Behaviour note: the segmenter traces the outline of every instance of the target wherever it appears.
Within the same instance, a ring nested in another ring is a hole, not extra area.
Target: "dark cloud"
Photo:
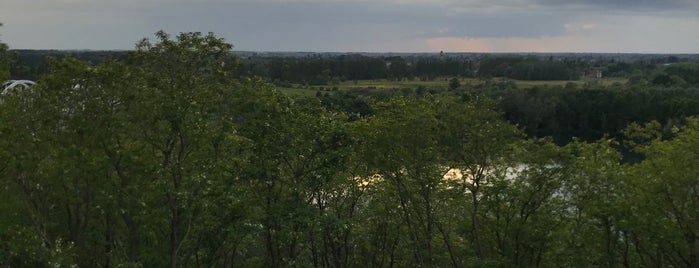
[[[649,46],[649,39],[667,31],[666,25],[697,23],[699,0],[436,0],[162,0],[54,0],[6,0],[0,10],[0,18],[5,25],[1,28],[2,38],[14,48],[129,49],[141,38],[151,36],[153,32],[162,29],[172,33],[191,31],[214,32],[242,50],[297,51],[422,51],[429,49],[426,40],[435,38],[496,39],[512,38],[541,39],[571,35],[596,34],[605,38],[615,38],[642,31],[634,44]],[[673,27],[684,29],[682,33],[665,36],[669,40],[680,40],[678,36],[698,39],[688,27]],[[677,18],[670,23],[667,18]]]
[[[427,33],[423,36],[430,37],[443,37],[447,36],[477,38],[488,38],[521,37],[532,38],[562,34],[566,31],[563,26],[566,22],[567,17],[560,14],[540,14],[542,13],[530,14],[506,13],[499,16],[495,16],[484,14],[465,13],[457,16],[453,16],[448,18],[430,18],[431,25],[440,25],[442,30]]]
[[[552,14],[545,11],[533,11],[528,13],[506,12],[495,14],[483,14],[476,10],[455,12],[446,6],[432,5],[424,5],[417,8],[411,5],[399,5],[377,2],[241,2],[237,3],[221,3],[205,6],[193,4],[184,4],[173,6],[163,6],[151,19],[153,25],[168,21],[163,27],[174,31],[193,30],[204,31],[208,30],[223,33],[240,49],[275,50],[328,50],[327,47],[334,47],[340,50],[355,47],[366,47],[373,43],[389,42],[385,40],[392,37],[397,43],[435,37],[467,37],[471,38],[494,37],[528,37],[532,38],[562,34],[565,30],[563,26],[570,17],[565,14]]]
[[[277,2],[240,2],[236,3],[213,3],[208,5],[184,4],[173,6],[164,6],[148,20],[150,25],[157,25],[169,32],[188,31],[212,31],[224,36],[239,49],[250,50],[303,50],[326,51],[349,50],[353,47],[360,47],[367,50],[372,47],[371,43],[380,43],[409,38],[415,35],[414,28],[409,26],[421,12],[403,8],[392,8],[386,5],[378,5],[367,8],[366,4],[354,3],[317,3],[307,2],[299,3]]]

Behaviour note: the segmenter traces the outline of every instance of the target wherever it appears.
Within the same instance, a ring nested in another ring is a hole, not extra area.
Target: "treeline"
[[[617,56],[571,55],[543,56],[505,55],[452,55],[441,53],[437,55],[369,56],[358,54],[332,55],[314,54],[298,57],[259,55],[253,54],[241,61],[244,67],[243,72],[248,75],[258,76],[278,85],[286,85],[290,83],[306,85],[327,85],[336,84],[342,81],[379,79],[398,80],[433,80],[439,77],[474,77],[483,79],[501,77],[522,80],[539,80],[544,81],[567,80],[576,80],[587,77],[598,78],[594,75],[598,70],[603,77],[621,77],[628,78],[634,76],[641,79],[648,73],[655,75],[657,70],[664,64],[680,65],[692,61],[688,58],[657,56],[642,57],[637,59],[629,55]],[[673,73],[668,76],[679,77],[686,80],[687,72],[677,76]]]
[[[337,56],[310,56],[301,58],[285,57],[268,57],[250,58],[242,62],[250,75],[255,75],[276,83],[294,83],[312,85],[325,85],[336,84],[342,81],[351,80],[386,79],[394,80],[413,79],[432,80],[440,76],[449,76],[472,77],[475,70],[472,60],[468,58],[411,57],[373,57],[349,54]]]
[[[576,62],[568,62],[548,60],[542,60],[535,58],[513,57],[484,57],[480,62],[478,73],[481,77],[504,77],[522,80],[576,80],[583,76],[585,71],[576,65]]]
[[[655,121],[661,122],[664,134],[669,134],[673,128],[681,124],[683,118],[699,115],[699,85],[690,84],[662,86],[652,84],[652,74],[647,81],[636,84],[624,84],[618,83],[606,86],[598,83],[591,83],[580,86],[570,83],[565,86],[536,86],[529,88],[518,88],[515,83],[505,80],[487,80],[474,84],[463,85],[454,89],[442,89],[408,88],[391,90],[385,89],[358,89],[350,91],[329,92],[316,94],[323,106],[332,111],[345,112],[354,116],[366,116],[374,113],[369,104],[377,100],[386,100],[397,97],[436,95],[452,96],[466,100],[486,97],[499,100],[497,106],[507,121],[518,126],[530,137],[552,137],[557,144],[562,145],[576,138],[586,141],[594,141],[607,135],[617,139],[623,138],[622,130],[632,123]],[[661,71],[658,75],[665,75]]]
[[[7,51],[8,50],[8,46],[0,41],[0,81],[4,81],[10,77],[10,73],[9,70],[11,66],[11,61]]]
[[[0,97],[0,194],[0,265],[13,267],[112,266],[143,267],[413,267],[592,266],[615,267],[694,267],[698,266],[699,188],[699,118],[685,118],[665,136],[658,122],[634,123],[625,128],[623,141],[606,138],[591,142],[573,141],[560,147],[547,138],[527,138],[520,129],[504,120],[496,102],[487,96],[471,97],[422,95],[398,96],[367,102],[371,114],[350,119],[351,114],[326,109],[317,99],[290,99],[259,78],[236,77],[237,64],[229,54],[230,45],[210,34],[184,33],[173,39],[159,31],[156,42],[140,41],[135,52],[122,59],[93,64],[73,59],[58,61],[33,89],[12,91]],[[644,156],[642,163],[620,164],[619,143]]]
[[[101,62],[109,58],[119,59],[124,57],[128,53],[125,51],[72,51],[50,50],[12,50],[8,55],[8,59],[13,61],[9,70],[13,79],[36,80],[49,72],[51,58],[58,60],[68,57],[74,58],[96,64]]]
[[[472,94],[476,92],[500,99],[500,107],[509,121],[523,128],[529,136],[540,137],[552,137],[560,144],[565,143],[576,137],[588,141],[596,140],[606,135],[619,139],[623,137],[621,131],[630,123],[656,121],[663,123],[663,131],[667,136],[685,117],[699,115],[699,75],[699,62],[683,62],[651,67],[636,63],[630,66],[638,67],[629,71],[634,74],[627,83],[616,83],[608,85],[592,82],[579,86],[569,83],[565,86],[537,86],[523,89],[517,88],[515,84],[508,81],[494,81],[470,88],[462,88],[460,94]]]
[[[395,56],[380,57],[376,56],[365,56],[358,54],[332,55],[318,54],[302,57],[268,56],[253,56],[240,60],[241,66],[240,72],[250,76],[258,76],[275,83],[293,83],[313,85],[329,85],[340,81],[353,80],[382,79],[416,79],[431,80],[441,76],[453,76],[472,77],[475,71],[473,59],[466,57],[455,57],[411,56],[407,57]],[[125,51],[68,51],[46,50],[13,50],[9,57],[13,62],[10,71],[14,79],[26,79],[35,80],[48,72],[51,58],[60,59],[70,57],[93,63],[99,63],[107,58],[121,59],[129,52]]]
[[[598,71],[605,77],[635,77],[642,80],[644,74],[654,71],[662,64],[689,60],[685,58],[669,57],[665,58],[657,56],[646,59],[642,58],[637,60],[630,56],[605,57],[590,55],[561,55],[545,57],[541,56],[507,55],[480,55],[474,54],[456,55],[446,54],[424,55],[419,54],[394,56],[387,55],[337,54],[313,54],[300,56],[269,54],[247,53],[241,61],[241,74],[260,77],[279,86],[306,85],[331,85],[346,81],[381,79],[396,80],[433,80],[439,77],[466,77],[489,78],[502,77],[521,80],[577,80]],[[72,57],[97,64],[107,58],[121,59],[129,52],[125,51],[67,51],[45,50],[14,50],[10,52],[13,63],[10,70],[12,79],[25,79],[36,80],[49,71],[49,58],[61,59],[65,57]],[[685,73],[657,77],[656,84],[668,84],[674,81],[687,81]]]
[[[685,117],[699,115],[699,88],[672,88],[618,86],[566,89],[553,87],[545,88],[515,89],[493,94],[501,98],[500,107],[505,113],[505,118],[523,128],[531,136],[541,137],[550,136],[562,143],[570,141],[574,136],[589,141],[598,139],[605,135],[611,135],[615,138],[622,138],[621,132],[629,123],[638,122],[658,121],[662,122],[666,135]]]
[[[695,85],[699,84],[699,64],[688,62],[680,63],[667,65],[663,68],[661,72],[655,73],[651,81],[648,81],[654,85],[673,86],[680,86]]]

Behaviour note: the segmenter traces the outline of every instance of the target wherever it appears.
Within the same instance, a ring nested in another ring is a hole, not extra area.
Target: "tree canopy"
[[[588,267],[694,267],[698,266],[699,183],[696,164],[699,135],[699,118],[655,110],[657,116],[673,115],[678,121],[670,125],[651,120],[653,115],[631,118],[633,125],[604,110],[623,104],[624,109],[636,109],[665,94],[643,90],[613,92],[585,89],[555,92],[544,89],[520,90],[493,83],[480,92],[456,84],[450,94],[394,94],[365,99],[357,106],[351,97],[330,107],[323,98],[290,98],[263,78],[245,75],[244,66],[231,52],[232,46],[213,34],[157,32],[154,40],[144,39],[126,57],[92,63],[68,57],[52,61],[49,73],[41,77],[36,86],[0,95],[0,204],[0,265],[14,267],[102,266],[107,267],[445,267]],[[571,130],[577,124],[598,124],[619,130],[619,136],[600,134],[601,138],[575,139],[557,144],[548,132],[530,134],[572,113],[579,117],[557,129]],[[691,67],[681,66],[662,71],[679,76]],[[639,155],[638,161],[624,161],[625,149]],[[693,99],[691,89],[678,89],[686,99]],[[573,100],[594,99],[594,107]],[[315,75],[333,76],[321,68]],[[510,60],[492,62],[496,68]],[[348,57],[347,64],[360,60]]]

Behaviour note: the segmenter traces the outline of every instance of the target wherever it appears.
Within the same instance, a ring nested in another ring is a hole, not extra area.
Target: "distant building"
[[[584,72],[584,78],[593,79],[600,79],[603,77],[603,73],[601,69],[591,69]]]

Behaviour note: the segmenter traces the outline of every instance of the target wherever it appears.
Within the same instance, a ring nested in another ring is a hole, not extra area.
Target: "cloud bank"
[[[677,53],[699,52],[699,35],[695,29],[699,26],[699,0],[503,0],[499,1],[479,0],[215,0],[4,0],[0,15],[0,21],[6,25],[0,28],[0,38],[14,48],[99,49],[131,49],[136,41],[161,29],[171,32],[195,31],[214,32],[230,41],[240,50],[267,51],[380,51],[413,52],[436,51],[529,52],[645,52]]]

